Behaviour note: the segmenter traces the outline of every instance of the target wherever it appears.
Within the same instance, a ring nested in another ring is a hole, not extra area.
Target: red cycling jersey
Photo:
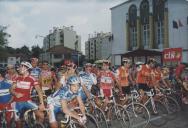
[[[100,88],[103,89],[112,89],[113,88],[114,80],[115,82],[115,77],[113,73],[109,70],[110,71],[100,71],[99,76],[100,84]]]
[[[38,81],[37,81],[31,76],[24,77],[20,76],[18,78],[17,76],[15,83],[16,81],[16,86],[15,91],[16,93],[20,93],[24,95],[23,96],[19,98],[14,97],[14,100],[17,102],[23,102],[31,100],[30,93],[33,87],[39,84]]]

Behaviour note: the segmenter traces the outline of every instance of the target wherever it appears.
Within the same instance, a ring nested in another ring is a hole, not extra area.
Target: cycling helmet
[[[91,63],[87,63],[83,66],[86,67],[92,67],[92,64]]]
[[[22,64],[20,65],[23,65],[27,67],[29,69],[33,68],[32,67],[32,66],[29,62],[25,61],[24,61],[20,63]]]
[[[135,65],[137,66],[145,64],[142,62],[136,62]]]
[[[70,76],[67,81],[67,84],[70,85],[76,84],[80,84],[80,80],[79,77],[74,75],[75,76]]]
[[[111,62],[108,60],[103,60],[102,63],[104,64],[108,64],[109,66]]]
[[[129,58],[123,58],[122,61],[123,62],[129,63],[130,65],[131,61]]]

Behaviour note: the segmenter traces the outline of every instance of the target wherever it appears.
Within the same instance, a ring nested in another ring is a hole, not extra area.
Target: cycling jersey
[[[47,90],[52,89],[53,78],[55,74],[52,72],[48,70],[42,70],[40,75],[42,84],[42,90]]]
[[[9,75],[11,74],[7,74],[5,75],[5,79],[8,83],[12,84],[13,82],[18,76],[17,74]]]
[[[115,80],[115,77],[113,73],[109,70],[110,71],[101,71],[99,75],[100,88],[103,89],[112,89],[113,88],[113,84]]]
[[[9,102],[11,100],[12,96],[9,91],[9,90],[11,86],[11,84],[10,84],[3,80],[4,81],[0,81],[0,104],[5,104]]]
[[[63,86],[58,90],[54,92],[54,93],[47,97],[47,102],[49,109],[49,110],[51,114],[50,118],[49,119],[51,124],[51,122],[55,122],[56,120],[55,116],[56,114],[57,113],[62,111],[61,106],[61,100],[66,100],[68,103],[73,100],[78,96],[81,96],[81,88],[79,89],[77,93],[72,93],[69,87],[70,86],[65,85],[67,86]]]
[[[49,104],[53,104],[55,106],[61,106],[61,102],[59,101],[63,100],[70,101],[76,97],[79,96],[81,96],[81,88],[79,89],[77,93],[72,93],[68,86],[67,85],[60,88],[60,89],[56,91],[47,98],[47,103]]]
[[[89,92],[90,90],[91,92],[92,85],[96,85],[97,83],[96,75],[94,73],[90,73],[82,72],[79,74],[80,80],[82,85],[85,85]]]
[[[41,69],[37,67],[34,68],[33,67],[30,73],[31,77],[32,76],[37,80],[38,80],[41,72]]]
[[[116,72],[117,78],[120,85],[121,86],[128,86],[128,79],[129,73],[129,69],[122,66],[118,68]]]
[[[139,83],[143,84],[147,84],[151,82],[151,68],[147,65],[141,65],[140,69],[137,71],[137,76],[136,83],[141,84]]]
[[[31,100],[30,93],[33,87],[39,84],[38,81],[36,81],[32,76],[22,77],[24,76],[19,76],[18,78],[17,76],[15,83],[16,81],[16,85],[15,92],[20,93],[21,93],[25,96],[18,98],[14,97],[14,100],[18,102],[22,102],[26,101]]]

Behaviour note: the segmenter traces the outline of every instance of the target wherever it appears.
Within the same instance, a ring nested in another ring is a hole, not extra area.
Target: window
[[[163,22],[158,21],[156,24],[156,44],[154,44],[158,47],[156,48],[163,48],[164,40],[164,26]]]
[[[149,30],[149,24],[145,24],[147,25],[143,25],[143,31],[142,40],[144,47],[145,48],[149,48],[149,37],[150,39]]]
[[[132,48],[137,47],[137,31],[136,27],[134,27],[130,29],[131,33],[130,31],[131,35],[130,38],[131,36],[131,46]]]
[[[129,11],[129,19],[130,33],[130,49],[135,49],[133,48],[137,47],[137,28],[136,30],[137,24],[136,26],[137,18],[137,9],[136,4],[135,6],[134,4],[130,6]]]

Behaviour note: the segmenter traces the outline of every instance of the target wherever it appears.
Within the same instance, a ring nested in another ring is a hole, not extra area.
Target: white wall
[[[168,2],[169,12],[169,40],[170,46],[171,48],[180,47],[184,49],[182,50],[188,50],[188,26],[187,22],[188,12],[188,2],[184,0],[171,0]],[[174,29],[173,26],[173,20],[177,22],[178,24],[179,20],[180,20],[183,25],[183,27],[179,27],[178,29]],[[183,54],[182,61],[184,62],[188,62],[188,53],[187,51],[183,51],[182,56]]]
[[[168,0],[167,6],[169,10],[169,38],[170,48],[175,47],[181,47],[184,49],[188,49],[188,27],[187,23],[188,9],[188,2],[184,0]],[[139,15],[139,7],[142,0],[132,0],[128,2],[124,2],[124,4],[121,4],[118,6],[111,8],[111,24],[112,32],[114,39],[112,45],[112,54],[121,54],[125,53],[127,48],[126,43],[126,15],[130,6],[130,5],[135,4],[137,7],[137,11],[138,9],[137,15]],[[181,27],[178,29],[173,29],[172,21],[175,20],[177,20],[175,21],[181,20],[183,27]],[[150,12],[152,12],[152,0],[149,0],[150,6]],[[184,52],[183,54],[183,58],[188,58],[186,54]],[[113,61],[116,60],[115,58],[112,58]],[[186,59],[182,60],[185,61],[185,60]]]

